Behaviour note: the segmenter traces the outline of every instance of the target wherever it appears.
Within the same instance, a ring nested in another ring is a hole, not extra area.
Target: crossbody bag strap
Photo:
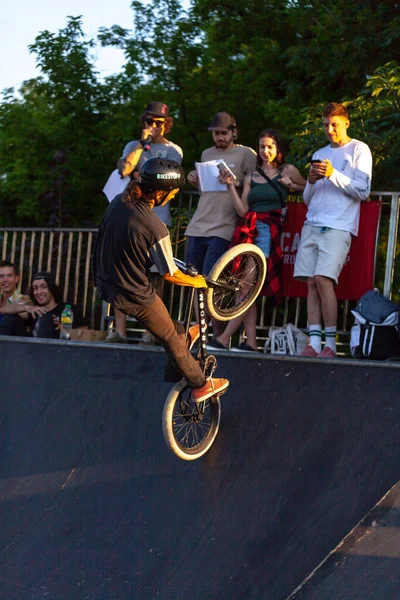
[[[285,208],[285,200],[284,200],[282,192],[272,179],[259,167],[258,169],[257,167],[257,172],[265,179],[266,179],[269,184],[273,187],[277,194],[279,198],[281,205],[282,208]]]

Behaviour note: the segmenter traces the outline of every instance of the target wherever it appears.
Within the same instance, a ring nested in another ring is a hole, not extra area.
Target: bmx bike
[[[265,256],[259,248],[251,244],[239,244],[226,252],[218,259],[206,280],[208,288],[197,290],[197,301],[200,324],[200,336],[196,358],[206,377],[212,377],[217,366],[216,356],[207,354],[207,315],[221,321],[228,321],[243,314],[256,300],[263,285],[267,270]],[[179,458],[189,461],[199,458],[207,452],[217,436],[221,416],[220,395],[215,395],[202,402],[196,403],[191,394],[192,390],[187,384],[186,380],[182,379],[171,390],[165,401],[162,419],[163,434],[167,445]],[[187,339],[195,301],[195,288],[189,288],[186,306],[184,325]],[[186,274],[193,276],[198,274],[197,270],[191,265],[175,259],[176,265]]]

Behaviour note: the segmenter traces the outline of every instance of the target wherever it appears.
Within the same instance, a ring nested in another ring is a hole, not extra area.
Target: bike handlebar
[[[199,274],[197,269],[191,264],[183,261],[174,257],[174,261],[176,266],[185,274],[194,277]],[[208,285],[208,286],[217,287],[225,289],[232,291],[239,291],[240,287],[227,284],[220,281],[215,281],[204,275],[203,276],[204,278]]]
[[[197,276],[199,274],[197,270],[194,266],[179,259],[175,258],[174,257],[174,261],[176,265],[183,273],[193,277]]]

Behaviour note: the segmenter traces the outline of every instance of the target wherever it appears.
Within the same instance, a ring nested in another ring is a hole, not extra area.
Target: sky
[[[131,0],[96,1],[92,0],[33,0],[3,0],[0,15],[0,54],[1,58],[0,79],[0,93],[4,88],[13,87],[17,91],[24,80],[39,76],[40,72],[36,67],[35,56],[29,53],[28,45],[34,43],[36,36],[42,31],[47,30],[53,33],[57,33],[67,25],[67,16],[83,16],[83,31],[90,38],[96,38],[99,27],[103,26],[108,27],[117,24],[128,29],[133,29],[133,12],[130,7]],[[125,61],[122,50],[111,48],[99,48],[95,51],[96,59],[95,66],[102,77],[119,72]]]

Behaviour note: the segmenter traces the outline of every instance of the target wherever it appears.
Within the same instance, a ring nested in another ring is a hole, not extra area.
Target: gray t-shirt
[[[181,163],[183,156],[183,152],[181,148],[172,142],[168,141],[165,143],[159,144],[151,143],[148,151],[143,151],[143,152],[135,169],[140,169],[147,159],[158,157],[159,158],[166,158]],[[154,213],[165,225],[170,226],[172,223],[170,212],[169,203],[164,206],[154,208]],[[130,141],[125,147],[123,151],[122,158],[125,158],[137,145],[138,141]]]
[[[230,241],[238,220],[238,216],[233,201],[231,192],[229,190],[218,192],[203,192],[200,197],[198,206],[185,232],[185,236],[200,237],[209,237],[216,236]],[[214,147],[206,149],[202,154],[201,158],[202,162],[223,159],[242,184],[246,176],[256,168],[256,153],[251,148],[240,145],[235,145],[227,150],[221,150]]]

